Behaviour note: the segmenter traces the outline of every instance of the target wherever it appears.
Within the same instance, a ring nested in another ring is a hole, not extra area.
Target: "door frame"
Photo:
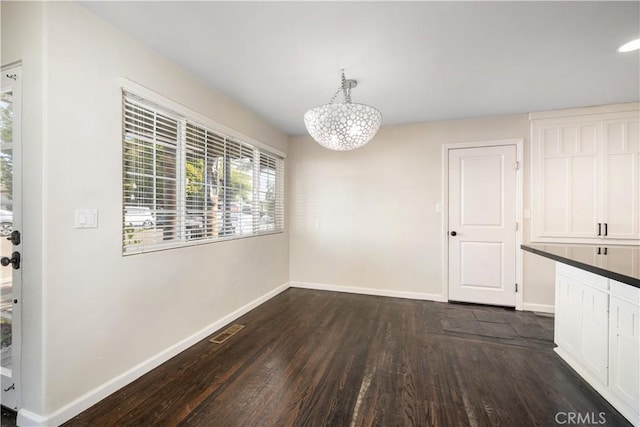
[[[22,60],[1,66],[2,77],[12,78],[15,82],[12,86],[14,97],[13,114],[13,177],[12,181],[13,191],[13,229],[22,232],[22,216],[23,206],[22,183],[22,104],[23,99],[22,86]],[[22,384],[22,363],[22,274],[23,268],[22,262],[19,270],[12,270],[13,275],[12,282],[12,298],[19,301],[13,305],[12,322],[12,380],[15,384],[16,406],[9,409],[19,410],[21,406]],[[24,256],[24,238],[18,248],[13,248]],[[10,77],[9,74],[15,74],[15,78]]]
[[[442,269],[443,273],[442,294],[445,300],[449,302],[449,240],[448,236],[449,226],[449,200],[448,196],[449,184],[449,151],[453,149],[476,148],[514,145],[516,149],[516,159],[518,166],[516,173],[516,220],[518,227],[516,234],[516,269],[516,281],[518,287],[515,310],[523,310],[523,295],[524,291],[523,276],[523,255],[520,247],[523,242],[523,188],[524,190],[523,179],[524,138],[519,138],[512,139],[477,141],[453,143],[443,143],[442,148],[442,227],[441,231],[442,241]]]

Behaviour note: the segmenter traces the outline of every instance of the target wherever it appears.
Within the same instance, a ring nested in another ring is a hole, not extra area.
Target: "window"
[[[232,137],[226,136],[188,118],[123,91],[123,253],[127,254],[260,234],[282,232],[284,225],[284,161],[281,157]]]

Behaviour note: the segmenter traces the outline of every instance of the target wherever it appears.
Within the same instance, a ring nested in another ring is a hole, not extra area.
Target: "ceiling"
[[[640,37],[640,2],[290,2],[85,2],[84,7],[150,47],[291,135],[304,134],[303,114],[307,109],[328,102],[340,84],[340,69],[345,67],[346,77],[358,80],[358,86],[352,93],[353,102],[370,104],[383,112],[383,126],[633,101],[640,100],[640,51],[623,54],[615,52],[621,44]]]

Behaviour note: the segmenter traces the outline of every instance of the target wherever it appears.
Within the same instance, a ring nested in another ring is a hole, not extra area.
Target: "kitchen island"
[[[556,261],[554,341],[557,345],[555,351],[564,360],[635,426],[640,426],[640,246],[536,244],[521,245],[524,250]]]

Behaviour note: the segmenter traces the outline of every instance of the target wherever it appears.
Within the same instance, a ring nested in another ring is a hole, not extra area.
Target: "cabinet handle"
[[[596,235],[601,236],[601,228],[602,224],[601,223],[597,223],[598,225],[598,234]]]
[[[607,247],[605,247],[604,250],[604,255],[607,255]]]
[[[607,236],[608,234],[608,224],[606,223],[604,223],[604,236]]]
[[[601,247],[598,247],[597,252],[598,255],[601,255]]]

